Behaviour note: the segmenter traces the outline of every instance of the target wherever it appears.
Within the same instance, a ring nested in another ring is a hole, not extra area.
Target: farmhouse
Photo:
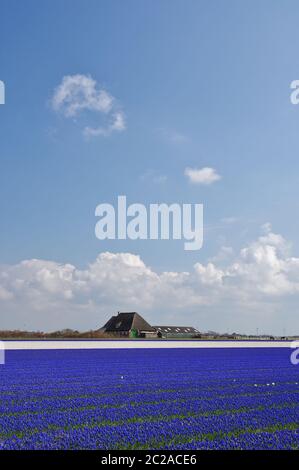
[[[186,326],[152,326],[140,315],[136,312],[118,312],[118,314],[111,317],[105,325],[100,330],[110,335],[119,337],[160,338],[192,338],[200,336],[200,332],[195,328]]]
[[[108,322],[103,326],[102,330],[106,333],[116,336],[133,337],[157,337],[157,331],[152,327],[136,312],[118,312],[118,316],[112,316]]]

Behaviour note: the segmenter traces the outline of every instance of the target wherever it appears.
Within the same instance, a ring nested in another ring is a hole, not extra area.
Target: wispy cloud
[[[201,169],[191,168],[187,167],[184,173],[191,183],[196,184],[209,185],[221,179],[221,177],[215,170],[215,169],[209,167],[205,167]]]
[[[64,76],[61,82],[54,91],[51,101],[51,106],[55,111],[60,113],[67,118],[76,118],[81,112],[86,111],[102,114],[105,118],[105,124],[96,127],[86,126],[83,130],[84,137],[109,136],[111,133],[124,131],[126,128],[125,116],[116,99],[106,90],[100,87],[98,83],[91,77],[87,75],[76,74],[72,75]]]
[[[123,131],[126,129],[125,118],[122,112],[118,111],[112,117],[112,121],[105,127],[100,126],[95,128],[89,126],[85,127],[83,132],[85,137],[90,138],[88,137],[105,136],[109,136],[112,132],[116,131],[121,132],[119,131]]]
[[[154,170],[148,169],[150,170],[148,170],[140,176],[140,180],[143,181],[149,181],[157,184],[161,184],[166,182],[168,178],[167,177],[166,175],[156,173]]]
[[[162,128],[157,129],[158,133],[166,140],[172,144],[183,144],[189,141],[189,138],[183,133],[175,130],[162,127]]]

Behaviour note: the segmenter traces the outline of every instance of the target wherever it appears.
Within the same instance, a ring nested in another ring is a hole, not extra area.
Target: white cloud
[[[200,263],[196,263],[194,267],[195,271],[198,276],[198,278],[203,285],[221,285],[223,280],[224,275],[224,271],[216,267],[213,263],[210,262],[205,266]]]
[[[187,167],[184,173],[187,178],[188,178],[190,182],[196,184],[209,185],[221,179],[221,177],[215,170],[215,169],[209,167],[205,167],[201,169],[191,168]]]
[[[85,137],[90,138],[88,137],[105,136],[109,136],[112,132],[117,131],[124,131],[126,128],[125,122],[125,118],[122,112],[120,111],[119,111],[113,115],[111,123],[109,124],[105,127],[100,126],[95,128],[89,126],[85,127],[83,132]]]
[[[261,228],[261,229],[264,234],[267,234],[271,232],[272,230],[272,228],[271,223],[267,222],[268,223],[264,223]]]
[[[137,310],[159,323],[165,323],[168,317],[175,323],[193,323],[199,327],[205,317],[206,328],[226,329],[225,317],[230,316],[234,329],[251,328],[253,317],[260,326],[264,322],[271,332],[275,315],[278,324],[288,316],[299,331],[299,322],[297,314],[287,310],[288,301],[293,298],[299,301],[299,258],[290,256],[290,245],[281,235],[269,232],[242,249],[236,256],[229,247],[221,250],[230,256],[204,264],[197,262],[189,272],[157,272],[145,264],[139,256],[129,253],[101,253],[95,261],[82,270],[73,265],[35,259],[23,261],[14,265],[0,267],[0,304],[1,312],[7,312],[7,317],[3,314],[1,320],[2,327],[21,327],[24,318],[28,327],[39,328],[79,327],[88,329],[100,326],[109,315],[118,310]]]
[[[299,269],[297,270],[299,258],[293,258],[289,257],[289,245],[281,235],[276,234],[269,232],[267,235],[259,237],[259,239],[247,247],[241,250],[239,259],[228,269],[228,275],[234,278],[238,279],[238,284],[242,290],[247,292],[255,286],[256,292],[278,296],[299,292]],[[289,274],[295,265],[296,269],[295,277],[292,280]]]
[[[51,101],[52,108],[57,112],[61,113],[68,118],[74,118],[84,111],[99,113],[106,117],[107,124],[95,127],[86,126],[83,131],[84,135],[88,137],[99,136],[107,136],[115,131],[119,132],[125,130],[126,126],[124,113],[120,110],[116,99],[108,92],[99,86],[97,82],[91,76],[77,74],[75,75],[64,76],[61,83],[54,91]]]
[[[77,74],[72,76],[64,76],[61,83],[55,90],[52,99],[52,105],[54,110],[62,112],[66,117],[74,117],[81,111],[85,109],[107,113],[111,110],[113,102],[113,98],[105,89],[98,89],[96,81],[89,76],[81,75]]]
[[[124,116],[122,112],[118,111],[113,116],[113,122],[111,126],[111,130],[113,131],[114,130],[121,131],[125,130],[125,120]]]

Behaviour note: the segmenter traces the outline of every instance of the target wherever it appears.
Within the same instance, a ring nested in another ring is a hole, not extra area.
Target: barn
[[[113,336],[134,337],[147,338],[151,337],[155,338],[158,337],[156,329],[151,326],[136,312],[118,312],[118,315],[112,316],[108,322],[103,326],[102,331]]]
[[[186,326],[153,326],[156,330],[160,337],[169,338],[189,338],[200,337],[200,332],[196,329],[192,327]]]

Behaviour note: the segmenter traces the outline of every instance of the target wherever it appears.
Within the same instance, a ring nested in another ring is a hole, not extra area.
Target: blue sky
[[[246,4],[236,1],[108,1],[34,1],[20,2],[3,0],[1,4],[0,57],[0,78],[6,84],[6,104],[0,107],[0,207],[1,214],[0,257],[3,278],[25,260],[41,260],[57,263],[54,276],[61,265],[71,264],[82,272],[103,252],[132,254],[141,258],[145,266],[159,276],[164,272],[191,273],[196,263],[206,267],[210,261],[218,272],[226,268],[222,283],[229,284],[241,250],[268,236],[261,244],[274,250],[281,263],[274,277],[285,276],[292,285],[274,294],[264,287],[263,278],[248,276],[242,308],[232,292],[203,294],[202,279],[200,286],[184,286],[183,297],[189,298],[178,310],[166,301],[156,304],[128,293],[124,301],[90,294],[79,300],[71,289],[70,299],[58,304],[67,325],[83,328],[97,325],[116,309],[136,308],[154,321],[188,323],[201,328],[250,330],[253,321],[265,329],[276,331],[299,329],[296,311],[297,278],[289,264],[299,251],[298,224],[299,108],[290,103],[290,82],[299,77],[299,58],[298,1],[253,1]],[[119,194],[125,194],[129,202],[180,202],[203,203],[205,212],[204,246],[200,252],[185,252],[181,241],[100,241],[95,238],[95,207],[102,202],[114,203]],[[111,94],[125,117],[125,130],[87,139],[82,134],[82,127],[104,120],[105,116],[87,112],[70,120],[52,108],[53,95],[65,76],[91,76],[99,86]],[[56,291],[44,285],[38,293],[45,302],[38,307],[28,292],[21,294],[27,298],[24,319],[18,311],[25,299],[14,291],[16,279],[28,279],[24,274],[13,272],[9,285],[2,286],[10,295],[3,295],[3,327],[27,325],[33,328],[54,328],[63,324],[53,313]],[[222,177],[211,185],[191,184],[183,173],[187,167],[196,168],[212,167]],[[250,282],[259,286],[264,296],[254,308],[251,304],[254,291],[249,295],[247,288]],[[290,251],[278,254],[279,249],[271,234],[279,234]],[[188,302],[198,292],[200,297],[219,296],[218,305],[211,305],[208,300]],[[85,314],[67,315],[79,304],[87,307]],[[25,284],[31,289],[36,286],[39,270]],[[223,247],[234,254],[234,260],[223,260]],[[55,296],[47,301],[44,288]],[[121,279],[114,282],[115,289],[123,285]],[[270,312],[259,317],[261,309]],[[267,222],[273,227],[260,229]],[[238,313],[242,310],[249,311],[243,316]]]

